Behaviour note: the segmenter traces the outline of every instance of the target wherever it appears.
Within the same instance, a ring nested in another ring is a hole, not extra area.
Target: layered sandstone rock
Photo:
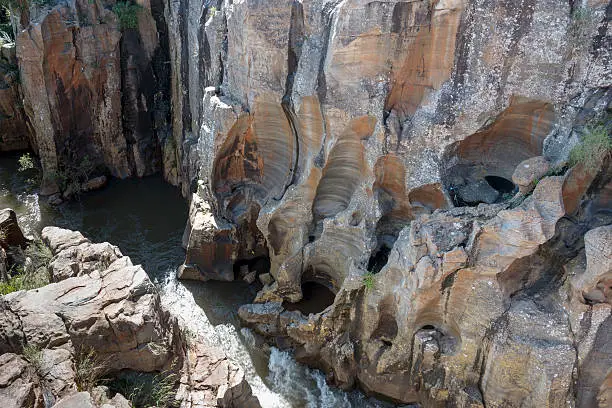
[[[17,32],[16,45],[23,104],[32,132],[32,147],[40,158],[43,170],[43,194],[49,194],[72,187],[71,180],[76,177],[82,184],[89,177],[105,173],[120,177],[148,175],[161,169],[160,145],[166,138],[166,125],[169,108],[166,98],[168,72],[163,64],[167,51],[166,36],[158,34],[157,24],[164,24],[162,7],[159,2],[146,2],[136,13],[137,27],[119,27],[117,17],[112,10],[115,2],[93,1],[78,1],[68,4],[35,5],[21,9],[21,20]]]
[[[575,5],[554,1],[499,3],[479,0],[423,1],[283,1],[272,4],[259,1],[223,1],[198,13],[200,2],[171,3],[167,10],[172,54],[173,126],[175,170],[165,176],[193,198],[185,241],[188,255],[181,277],[191,279],[231,279],[230,266],[248,263],[268,252],[271,268],[255,304],[241,309],[241,316],[269,341],[297,346],[296,356],[327,371],[338,386],[355,386],[405,402],[419,401],[427,406],[515,406],[525,401],[532,406],[564,406],[574,398],[575,345],[587,334],[609,348],[606,329],[569,324],[566,310],[599,309],[607,302],[607,275],[577,281],[576,297],[559,284],[567,280],[570,260],[579,254],[585,231],[610,221],[599,215],[609,207],[608,164],[598,172],[581,165],[567,171],[566,160],[585,123],[605,119],[610,102],[609,41],[607,4],[596,1]],[[580,406],[594,402],[605,382],[599,369],[577,395]],[[525,322],[536,321],[532,330]]]
[[[0,363],[3,375],[0,381],[0,400],[12,407],[110,407],[123,408],[130,405],[120,394],[110,397],[105,389],[95,389],[77,393],[77,366],[80,353],[95,349],[96,359],[104,363],[104,371],[110,376],[119,371],[127,369],[141,372],[156,372],[174,369],[182,374],[176,395],[186,407],[259,407],[258,401],[252,394],[243,372],[216,346],[198,338],[192,339],[193,345],[188,345],[174,317],[162,308],[159,294],[143,269],[135,265],[116,248],[108,243],[93,244],[78,232],[47,226],[42,235],[54,255],[50,268],[55,283],[34,290],[14,292],[0,298]],[[34,358],[31,350],[37,350]]]
[[[607,248],[611,246],[610,225],[598,227],[612,221],[608,212],[591,212],[589,200],[581,204],[580,213],[565,219],[567,201],[574,191],[563,188],[572,174],[542,179],[532,195],[515,209],[502,204],[457,208],[420,216],[400,232],[383,270],[375,275],[372,284],[365,284],[365,269],[354,265],[331,306],[319,313],[306,315],[278,302],[242,306],[239,316],[259,334],[273,341],[283,338],[297,348],[296,358],[327,370],[330,380],[343,387],[359,384],[365,389],[404,402],[419,402],[427,406],[552,406],[606,406],[606,402],[597,403],[597,397],[605,398],[612,340],[610,336],[610,308],[607,302],[611,257]],[[598,178],[585,176],[589,182],[582,185],[581,194],[598,191],[612,180],[609,162]],[[586,266],[580,267],[580,257],[586,257]],[[585,227],[590,230],[582,240]],[[578,385],[573,382],[577,371]]]

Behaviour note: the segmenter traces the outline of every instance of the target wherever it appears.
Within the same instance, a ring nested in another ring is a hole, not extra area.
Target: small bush
[[[40,374],[42,367],[42,351],[40,347],[33,345],[28,345],[23,348],[23,357],[35,368],[36,372]]]
[[[75,354],[75,381],[78,391],[90,391],[101,383],[104,375],[107,371],[107,364],[99,359],[94,349],[88,349],[82,348]]]
[[[19,166],[18,171],[20,172],[24,172],[35,168],[35,164],[33,159],[30,153],[25,153],[19,157],[18,162]]]
[[[118,16],[119,21],[119,25],[122,30],[130,29],[134,29],[138,28],[138,14],[142,7],[136,4],[129,2],[125,1],[123,2],[118,2],[113,8],[114,13]]]
[[[374,288],[375,287],[375,283],[374,274],[370,272],[364,274],[362,280],[363,283],[366,288],[366,289],[370,290]]]
[[[612,139],[609,130],[606,126],[601,125],[593,128],[587,127],[582,137],[581,143],[574,147],[570,153],[569,158],[569,165],[574,166],[580,163],[584,165],[587,170],[595,170],[601,165],[601,161],[612,151]]]
[[[50,278],[47,271],[42,269],[34,273],[30,274],[21,273],[11,277],[6,281],[0,282],[0,295],[4,295],[21,290],[30,290],[42,287],[50,283]]]
[[[31,259],[30,267],[32,271],[36,271],[42,268],[47,270],[52,259],[53,255],[50,248],[38,237],[34,239],[34,241],[30,243],[25,251],[25,255]]]
[[[86,154],[81,160],[66,160],[55,173],[49,174],[52,179],[59,187],[62,192],[68,192],[71,194],[79,194],[81,190],[81,185],[89,180],[95,170],[95,166],[89,158]]]
[[[10,277],[7,281],[0,282],[0,295],[4,295],[21,290],[30,290],[39,288],[50,283],[49,265],[53,256],[50,249],[44,244],[40,238],[36,238],[25,250],[25,255],[30,261],[23,267],[16,268],[14,276]]]
[[[174,373],[169,371],[165,371],[157,374],[141,373],[134,373],[124,374],[118,378],[109,383],[109,387],[112,391],[120,393],[130,400],[134,408],[145,408],[153,406],[160,408],[171,408],[178,407],[179,403],[175,398],[176,390],[176,384],[178,380],[178,376]]]

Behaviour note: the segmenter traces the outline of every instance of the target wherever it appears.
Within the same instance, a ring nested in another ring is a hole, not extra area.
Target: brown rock
[[[516,168],[512,176],[512,180],[519,188],[519,192],[523,194],[527,194],[531,192],[539,180],[546,175],[550,168],[550,163],[543,156],[536,156],[520,163]]]
[[[31,133],[26,124],[25,115],[21,98],[19,80],[19,70],[15,50],[15,43],[0,45],[0,151],[24,150],[30,146],[30,141]]]
[[[17,221],[16,213],[11,209],[5,209],[0,211],[0,230],[3,234],[0,234],[0,245],[6,249],[11,246],[16,246],[25,247],[27,241]]]

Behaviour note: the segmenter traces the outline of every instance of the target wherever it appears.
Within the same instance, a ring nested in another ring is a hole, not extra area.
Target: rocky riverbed
[[[39,288],[11,293],[1,298],[0,339],[3,378],[0,390],[0,400],[8,407],[129,407],[131,403],[118,393],[110,394],[102,378],[112,381],[113,375],[127,371],[145,373],[157,372],[175,379],[172,384],[173,393],[184,407],[260,407],[252,393],[241,368],[230,361],[222,350],[194,333],[182,332],[175,318],[162,307],[158,291],[142,267],[133,265],[129,257],[123,256],[118,248],[108,243],[92,243],[80,233],[55,227],[45,227],[41,237],[53,256],[49,269],[51,283]],[[2,243],[14,244],[10,239]]]

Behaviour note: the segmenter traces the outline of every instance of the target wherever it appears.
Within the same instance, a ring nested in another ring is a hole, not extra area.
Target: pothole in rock
[[[299,311],[305,315],[320,313],[334,303],[335,297],[334,292],[324,285],[320,283],[312,281],[306,281],[308,282],[303,282],[301,287],[303,296],[299,302],[293,303],[285,302],[283,305],[286,310],[293,311]]]
[[[396,306],[392,303],[394,298],[387,297],[380,303],[380,316],[376,327],[369,338],[381,341],[385,347],[391,347],[398,333],[398,325],[395,317],[397,313]]]
[[[515,184],[511,181],[505,178],[497,176],[485,176],[484,178],[487,183],[494,189],[499,192],[502,196],[512,194],[515,192],[516,188]]]
[[[476,206],[482,203],[489,204],[500,203],[511,199],[518,190],[513,182],[503,177],[490,175],[480,179],[473,179],[469,178],[461,179],[455,176],[456,182],[449,187],[449,194],[456,206]]]

